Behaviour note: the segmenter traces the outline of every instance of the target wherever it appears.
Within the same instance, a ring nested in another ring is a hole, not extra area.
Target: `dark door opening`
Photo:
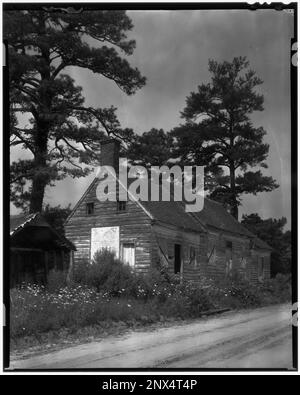
[[[181,272],[181,245],[179,244],[175,244],[174,247],[174,273],[176,274]]]

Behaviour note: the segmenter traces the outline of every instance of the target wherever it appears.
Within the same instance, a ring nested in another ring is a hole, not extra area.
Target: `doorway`
[[[174,247],[174,273],[176,274],[181,273],[181,245],[179,244],[175,244]]]

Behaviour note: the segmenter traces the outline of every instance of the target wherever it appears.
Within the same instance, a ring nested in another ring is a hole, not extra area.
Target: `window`
[[[226,265],[225,270],[226,276],[231,276],[233,267],[233,257],[232,250],[233,244],[232,246],[232,241],[226,241],[226,252],[225,250]]]
[[[194,247],[192,245],[190,248],[190,254],[189,263],[195,265],[195,267],[197,263],[196,260],[196,251]]]
[[[126,201],[117,201],[117,210],[118,212],[122,212],[126,211]]]
[[[123,262],[131,267],[134,267],[135,265],[135,248],[134,243],[123,243],[122,246],[122,260]]]
[[[88,215],[90,215],[94,214],[94,203],[92,202],[88,203],[86,205],[86,214]]]
[[[247,261],[245,257],[242,257],[240,262],[241,266],[242,269],[246,269],[247,265]]]
[[[226,241],[226,248],[232,250],[232,242],[230,241]]]

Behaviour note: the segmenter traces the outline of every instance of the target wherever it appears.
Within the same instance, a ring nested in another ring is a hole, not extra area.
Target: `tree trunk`
[[[31,191],[30,204],[30,213],[41,212],[42,210],[44,195],[46,185],[42,177],[36,176],[34,176],[32,183]]]
[[[234,163],[230,164],[230,190],[231,188],[230,211],[231,215],[238,220],[238,203],[236,197],[235,177],[235,170]]]
[[[42,210],[45,189],[50,179],[47,169],[48,141],[50,126],[49,117],[51,106],[51,95],[43,90],[41,90],[39,100],[41,104],[37,110],[36,125],[36,134],[34,144],[35,151],[34,168],[35,173],[32,180],[30,203],[30,213],[41,212]],[[49,83],[50,77],[50,54],[48,48],[43,48],[41,52],[41,56],[43,60],[43,65],[40,70],[41,80],[41,87],[45,83]],[[45,22],[41,12],[39,22],[40,34],[42,35],[46,33]]]
[[[49,175],[47,171],[47,144],[49,128],[49,125],[43,122],[37,122],[37,133],[35,143],[35,152],[36,152],[34,160],[34,171],[35,173],[32,180],[30,202],[30,213],[41,212],[42,210],[44,195],[46,186],[49,182]]]

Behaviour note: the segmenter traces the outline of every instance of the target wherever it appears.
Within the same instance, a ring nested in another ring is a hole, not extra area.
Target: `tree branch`
[[[14,127],[13,132],[17,137],[18,139],[19,137],[20,142],[22,142],[34,155],[35,153],[34,147],[27,141],[27,140],[23,138],[21,134],[17,132],[16,127],[15,129]]]
[[[59,73],[59,72],[63,70],[67,65],[63,60],[60,65],[53,71],[51,78],[51,80],[54,80]]]

